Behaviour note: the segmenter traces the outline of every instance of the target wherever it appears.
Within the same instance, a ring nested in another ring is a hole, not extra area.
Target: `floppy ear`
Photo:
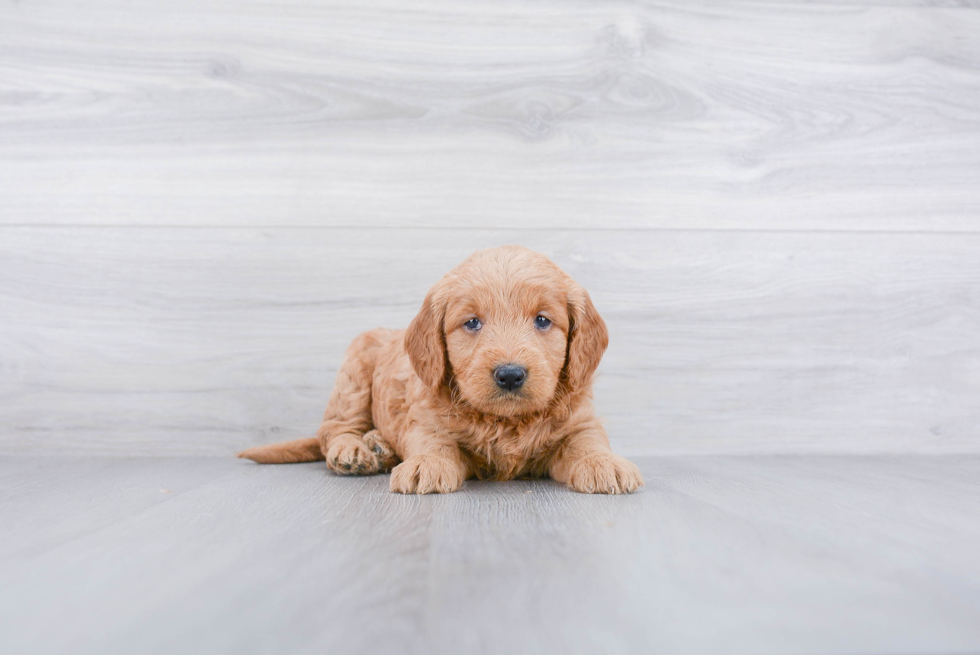
[[[415,372],[429,388],[436,390],[444,382],[446,371],[446,348],[443,328],[444,308],[434,300],[434,290],[430,290],[424,300],[420,310],[407,329],[404,344]]]
[[[567,363],[567,373],[569,390],[577,391],[590,383],[595,371],[608,344],[608,333],[605,323],[594,306],[587,292],[576,284],[568,295],[568,311],[570,324]]]

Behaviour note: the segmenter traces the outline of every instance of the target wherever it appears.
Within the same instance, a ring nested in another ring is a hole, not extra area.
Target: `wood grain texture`
[[[0,4],[0,526],[0,649],[4,654],[229,652],[590,653],[964,653],[980,651],[980,39],[980,3],[970,0],[652,2],[385,0],[351,2],[34,0]],[[309,435],[319,419],[345,346],[365,328],[406,325],[432,282],[474,249],[518,242],[550,255],[590,290],[613,336],[595,392],[616,450],[638,458],[648,486],[629,498],[582,497],[547,481],[467,484],[457,495],[419,498],[389,495],[386,477],[339,479],[319,464],[261,468],[228,456],[247,445]]]
[[[980,205],[980,13],[975,2],[732,2],[694,5],[677,0],[649,3],[484,2],[367,0],[358,2],[98,2],[10,2],[0,7],[0,223],[10,225],[276,225],[701,228],[801,230],[870,230],[977,231]]]
[[[405,326],[430,283],[472,250],[514,241],[552,254],[593,292],[611,325],[613,339],[596,391],[616,446],[627,453],[760,452],[978,452],[980,448],[980,299],[980,183],[980,4],[967,2],[732,2],[708,6],[664,2],[393,2],[124,2],[100,0],[79,5],[53,0],[2,4],[0,15],[0,453],[222,454],[257,443],[308,434],[318,420],[343,350],[353,335],[372,326]]]
[[[412,498],[387,493],[387,476],[348,479],[328,474],[321,464],[263,467],[235,460],[55,458],[0,458],[0,512],[6,553],[0,561],[0,625],[5,653],[323,652],[492,653],[656,652],[661,653],[965,653],[980,650],[980,568],[976,554],[980,549],[980,458],[975,456],[811,457],[684,457],[639,459],[648,487],[630,497],[593,497],[576,494],[550,482],[469,483],[457,494]],[[99,517],[85,530],[78,517]]]
[[[320,419],[336,368],[351,338],[368,328],[407,326],[429,285],[474,249],[516,241],[547,253],[587,287],[610,327],[611,341],[596,389],[598,410],[606,417],[614,445],[626,454],[788,452],[978,452],[980,448],[980,236],[958,235],[592,231],[62,228],[7,228],[0,246],[0,450],[7,453],[199,454],[225,456],[249,445],[310,435]]]

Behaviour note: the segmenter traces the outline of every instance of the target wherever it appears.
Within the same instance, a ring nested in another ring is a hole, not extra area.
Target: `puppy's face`
[[[502,416],[516,416],[546,410],[560,388],[574,389],[589,383],[608,341],[605,326],[585,292],[545,256],[512,246],[477,252],[438,283],[427,296],[421,311],[407,331],[405,345],[417,373],[432,389],[452,384],[458,400],[484,413]]]
[[[468,280],[448,302],[444,321],[447,352],[457,389],[467,403],[483,412],[507,416],[539,411],[546,407],[554,396],[565,361],[569,326],[564,292],[538,283],[518,280]]]

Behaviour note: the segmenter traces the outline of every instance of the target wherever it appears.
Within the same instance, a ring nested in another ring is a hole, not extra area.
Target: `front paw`
[[[376,455],[379,465],[379,472],[387,473],[392,470],[394,466],[398,464],[398,460],[397,456],[392,448],[377,430],[371,430],[363,435],[362,439],[367,447]]]
[[[381,464],[376,454],[359,437],[344,434],[333,439],[325,455],[327,467],[336,473],[343,475],[369,475],[380,472]]]
[[[568,485],[574,490],[585,493],[619,494],[632,493],[644,484],[639,470],[635,465],[624,458],[612,453],[597,453],[584,457],[573,465],[569,476]]]
[[[428,455],[417,455],[407,459],[392,470],[390,485],[390,490],[395,493],[412,494],[445,493],[452,492],[460,488],[464,479],[460,464],[452,460],[443,457]]]

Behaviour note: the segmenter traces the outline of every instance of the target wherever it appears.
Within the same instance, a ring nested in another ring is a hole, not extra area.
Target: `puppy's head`
[[[481,412],[501,416],[518,416],[546,410],[558,394],[580,390],[588,386],[609,340],[606,327],[585,290],[543,255],[515,246],[510,246],[477,252],[444,277],[428,292],[420,311],[407,330],[405,346],[417,375],[434,391],[452,387],[455,401],[464,403]]]

